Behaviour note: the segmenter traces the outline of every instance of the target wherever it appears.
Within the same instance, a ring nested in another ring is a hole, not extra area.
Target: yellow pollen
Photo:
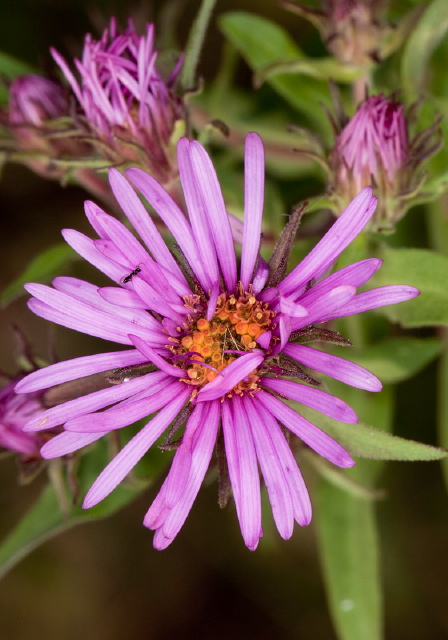
[[[276,314],[269,309],[268,305],[257,300],[252,293],[244,293],[240,287],[237,294],[220,294],[217,301],[215,314],[210,320],[193,314],[189,318],[178,341],[170,347],[173,354],[185,356],[185,372],[181,380],[192,385],[196,391],[206,384],[215,380],[219,373],[241,356],[237,353],[257,349],[256,339],[263,333],[273,328],[273,319]],[[245,392],[252,394],[258,390],[259,377],[255,369],[229,392],[229,398],[234,393],[242,396]],[[184,300],[188,310],[200,302],[189,298]]]

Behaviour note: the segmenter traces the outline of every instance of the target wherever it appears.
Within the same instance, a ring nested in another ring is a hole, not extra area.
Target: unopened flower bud
[[[184,110],[183,101],[175,94],[174,87],[181,65],[181,58],[169,77],[164,80],[157,65],[158,52],[154,48],[154,24],[148,24],[144,36],[138,36],[131,21],[122,34],[117,30],[116,21],[112,19],[109,27],[104,32],[100,40],[94,40],[90,34],[86,36],[82,58],[74,61],[79,74],[77,80],[67,63],[57,51],[52,51],[53,56],[70,84],[78,103],[79,123],[85,130],[97,152],[111,165],[130,164],[143,167],[165,184],[178,172],[175,161],[176,123],[183,120]]]
[[[423,160],[437,151],[439,146],[437,121],[433,128],[410,141],[409,136],[409,124],[404,105],[381,94],[367,98],[337,136],[335,144],[329,156],[330,178],[330,190],[338,206],[345,205],[366,186],[373,186],[379,201],[379,205],[372,226],[378,230],[390,227],[402,217],[408,205],[408,198],[418,192],[422,182],[416,174]]]

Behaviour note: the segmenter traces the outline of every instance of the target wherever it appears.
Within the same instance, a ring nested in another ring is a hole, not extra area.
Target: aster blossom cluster
[[[182,63],[181,56],[167,79],[163,78],[157,64],[158,51],[154,49],[154,24],[148,23],[144,35],[138,36],[131,19],[122,34],[117,27],[116,20],[112,18],[109,27],[105,29],[100,40],[95,40],[90,34],[86,36],[81,60],[74,61],[79,77],[77,78],[65,60],[56,50],[52,49],[52,55],[69,83],[78,103],[79,116],[78,123],[85,131],[90,141],[106,159],[115,164],[130,163],[145,167],[162,182],[167,182],[172,176],[171,155],[175,148],[170,143],[177,122],[184,118],[183,100],[175,94],[175,85]]]
[[[176,450],[170,470],[143,523],[155,531],[154,546],[159,549],[167,548],[183,525],[198,492],[216,446],[221,451],[219,463],[222,480],[220,503],[227,502],[226,475],[232,490],[243,538],[249,549],[255,549],[262,535],[259,466],[268,492],[277,528],[285,540],[292,535],[294,521],[306,526],[311,518],[311,505],[306,487],[282,428],[286,428],[304,444],[339,467],[351,467],[355,461],[335,440],[290,407],[287,400],[294,400],[342,422],[357,423],[357,416],[346,403],[318,388],[319,382],[303,368],[311,369],[361,389],[379,392],[382,383],[364,368],[310,346],[313,341],[344,342],[340,335],[317,324],[416,297],[418,290],[402,284],[356,293],[381,265],[379,259],[366,259],[327,275],[341,253],[366,226],[375,211],[376,201],[369,188],[363,189],[306,258],[285,277],[287,241],[267,264],[259,255],[264,191],[264,154],[260,138],[254,133],[247,135],[245,153],[245,206],[242,230],[227,212],[212,161],[200,143],[182,138],[178,145],[178,163],[188,217],[156,180],[140,169],[127,169],[127,178],[112,168],[109,177],[115,197],[146,247],[126,227],[90,201],[85,204],[86,214],[99,239],[93,240],[74,230],[64,230],[64,239],[82,256],[114,281],[117,286],[100,288],[76,278],[57,277],[51,287],[30,283],[30,307],[37,315],[71,328],[131,347],[125,350],[77,358],[33,373],[17,385],[16,392],[35,392],[56,384],[104,372],[107,387],[47,410],[27,424],[24,430],[38,432],[63,423],[65,429],[40,450],[44,458],[63,456],[149,415],[153,416],[110,462],[91,487],[82,506],[91,507],[109,495],[166,430],[164,447]],[[128,179],[156,211],[176,239],[176,254],[169,250]],[[238,264],[233,234],[242,236],[241,258]]]

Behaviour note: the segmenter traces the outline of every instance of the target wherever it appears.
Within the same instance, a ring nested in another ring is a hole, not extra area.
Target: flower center
[[[215,313],[209,322],[202,314],[192,318],[182,337],[177,339],[178,345],[170,347],[177,359],[182,356],[185,360],[185,368],[186,374],[183,380],[189,384],[199,387],[215,379],[220,372],[244,352],[249,351],[257,347],[256,339],[268,330],[274,328],[271,322],[276,313],[269,309],[269,304],[258,301],[250,292],[239,296],[222,293],[218,298]],[[255,389],[258,378],[255,370],[235,388],[235,392],[240,392],[244,390]]]

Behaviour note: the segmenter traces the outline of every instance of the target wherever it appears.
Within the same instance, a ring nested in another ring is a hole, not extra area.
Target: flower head
[[[176,122],[183,118],[183,101],[174,94],[174,87],[181,65],[181,58],[168,79],[164,80],[156,65],[158,52],[154,50],[154,24],[148,24],[144,36],[138,36],[131,21],[122,34],[118,32],[115,19],[111,19],[110,27],[104,30],[101,40],[94,40],[89,33],[86,37],[81,61],[74,59],[80,77],[78,81],[58,51],[52,50],[53,56],[69,82],[79,104],[81,118],[99,152],[113,163],[133,163],[146,168],[162,182],[167,182],[176,170],[171,166],[173,149],[171,142]]]
[[[0,391],[0,446],[9,451],[21,454],[27,457],[39,457],[39,450],[45,440],[40,433],[25,432],[21,429],[31,418],[38,415],[43,411],[43,407],[40,393],[35,393],[24,395],[17,395],[14,390],[16,383],[24,377],[22,376],[14,379],[4,386]]]
[[[73,230],[64,231],[65,240],[79,253],[111,278],[116,286],[100,288],[75,278],[56,277],[53,288],[37,284],[26,285],[33,297],[28,304],[35,313],[59,324],[130,347],[126,350],[78,358],[33,373],[17,386],[17,392],[31,392],[103,371],[112,386],[54,407],[28,423],[26,430],[39,431],[63,423],[65,429],[40,450],[46,459],[64,455],[149,415],[155,414],[103,470],[88,492],[83,507],[92,507],[108,495],[167,429],[164,447],[176,450],[170,471],[143,524],[156,531],[154,543],[159,550],[168,546],[180,530],[195,499],[217,444],[221,473],[229,477],[243,537],[248,548],[255,549],[262,534],[259,465],[266,484],[278,530],[285,539],[292,535],[294,520],[304,526],[311,520],[311,506],[306,486],[281,427],[286,427],[303,443],[341,468],[354,465],[352,458],[339,444],[283,401],[290,398],[343,422],[356,423],[357,417],[348,405],[318,388],[319,384],[303,366],[363,389],[379,391],[380,380],[361,367],[309,346],[313,340],[345,342],[339,335],[316,324],[414,297],[419,292],[410,286],[388,286],[357,294],[355,289],[365,283],[379,267],[382,261],[370,258],[328,274],[341,252],[364,229],[377,205],[369,187],[361,192],[307,257],[284,278],[286,257],[297,228],[297,214],[293,215],[268,265],[259,255],[263,203],[264,163],[262,142],[254,132],[245,139],[245,207],[240,264],[236,256],[232,234],[235,221],[227,212],[213,165],[204,148],[197,141],[179,140],[178,161],[188,218],[155,179],[140,169],[128,169],[127,177],[154,208],[177,240],[177,258],[168,248],[127,179],[116,170],[110,170],[110,182],[116,198],[146,247],[126,227],[89,201],[85,211],[99,239],[93,240]],[[223,487],[219,501],[224,505],[228,496]]]
[[[81,156],[85,151],[85,146],[62,134],[67,131],[67,121],[69,113],[69,103],[66,89],[53,80],[33,74],[25,74],[14,79],[9,88],[9,101],[8,108],[0,112],[0,121],[10,136],[2,139],[1,146],[9,158],[22,162],[42,176],[52,178],[62,178],[66,171],[58,166],[57,160],[63,156]]]
[[[378,61],[386,52],[390,53],[391,46],[388,41],[392,28],[381,20],[385,0],[322,0],[323,9],[316,9],[308,5],[303,5],[287,0],[283,0],[282,4],[285,8],[301,15],[311,21],[319,29],[322,38],[328,49],[341,63],[359,67],[367,67]]]
[[[47,78],[33,74],[18,76],[9,86],[9,120],[12,125],[27,125],[38,128],[44,126],[46,121],[66,115],[68,111],[68,102],[66,93],[61,85]]]
[[[337,136],[334,147],[329,156],[329,163],[332,175],[330,188],[336,199],[339,206],[347,204],[363,187],[373,185],[379,197],[380,205],[376,212],[373,225],[377,228],[386,228],[401,217],[406,209],[409,197],[418,191],[422,183],[421,176],[415,176],[423,160],[438,150],[440,142],[438,138],[438,121],[428,130],[409,140],[409,120],[403,104],[381,94],[368,97],[354,115],[345,125]]]

